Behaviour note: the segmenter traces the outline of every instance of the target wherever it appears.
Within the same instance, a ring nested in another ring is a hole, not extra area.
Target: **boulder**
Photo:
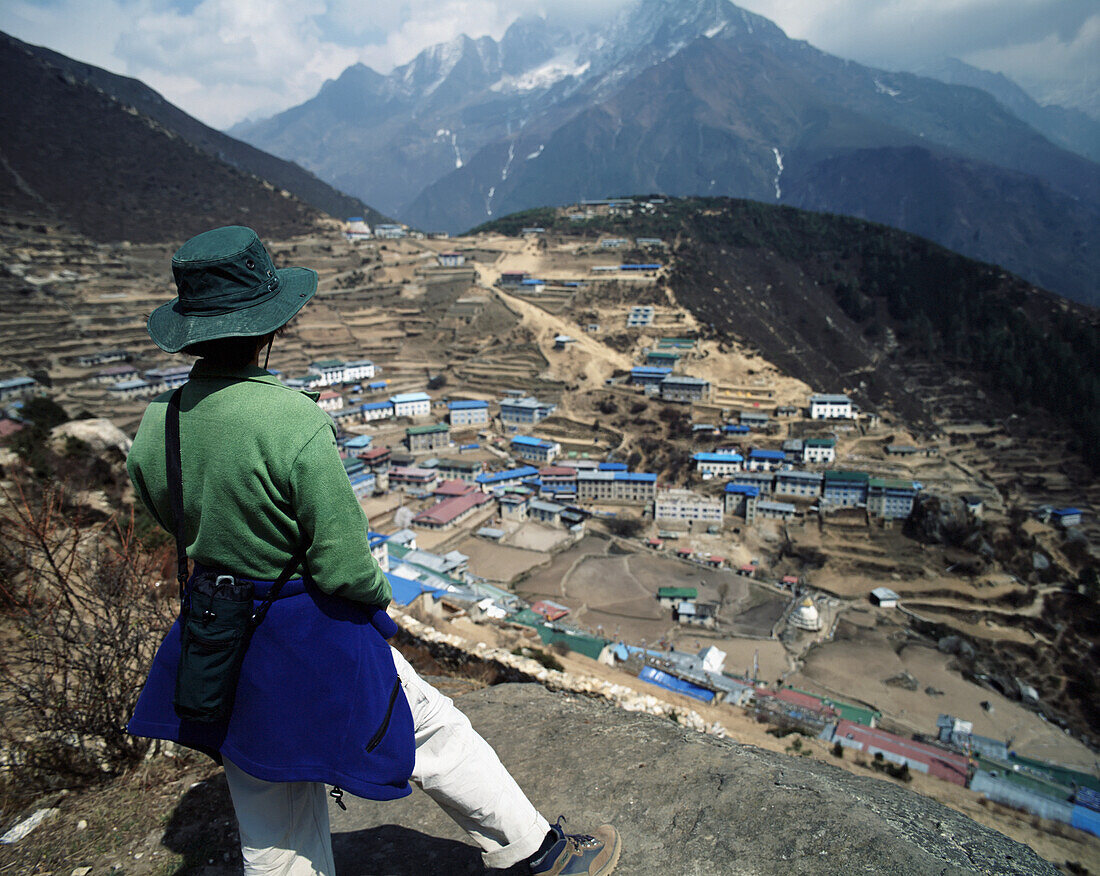
[[[56,427],[51,432],[51,442],[56,449],[63,449],[66,438],[71,437],[81,440],[90,446],[95,453],[101,454],[110,449],[118,450],[124,457],[129,451],[133,440],[107,419],[87,419],[85,420],[72,420]]]

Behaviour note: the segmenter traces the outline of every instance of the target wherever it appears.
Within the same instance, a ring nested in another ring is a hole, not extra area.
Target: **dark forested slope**
[[[143,242],[185,239],[212,226],[237,223],[253,226],[265,237],[285,237],[310,231],[323,216],[317,209],[276,189],[272,184],[236,168],[203,151],[136,110],[40,58],[12,39],[0,39],[0,182],[0,207],[21,215],[62,222],[93,239]]]
[[[977,418],[1047,412],[1073,430],[1075,448],[1094,469],[1100,469],[1100,311],[1038,289],[998,267],[969,259],[915,235],[856,219],[734,199],[669,200],[652,214],[573,223],[557,210],[536,210],[510,216],[476,229],[512,232],[532,223],[566,233],[660,236],[673,245],[669,281],[677,299],[717,336],[730,336],[759,349],[769,360],[821,390],[848,390],[875,404],[888,403],[917,422],[928,422],[948,404],[957,405],[961,414]],[[975,392],[930,403],[928,387],[946,388],[955,378],[973,385]]]

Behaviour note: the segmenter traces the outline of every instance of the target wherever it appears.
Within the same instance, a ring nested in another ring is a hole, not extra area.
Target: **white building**
[[[367,240],[372,237],[371,229],[362,217],[349,217],[346,222],[345,231],[346,239],[350,241]]]
[[[836,460],[836,440],[832,438],[808,438],[803,441],[802,450],[802,463],[830,464]]]
[[[810,419],[852,419],[856,417],[856,412],[850,399],[846,395],[828,394],[814,394],[810,400]]]
[[[655,316],[655,308],[651,305],[635,305],[630,308],[627,317],[627,327],[644,327],[652,324]]]
[[[371,360],[356,360],[347,362],[335,359],[314,361],[310,366],[311,375],[317,375],[317,380],[311,385],[320,386],[328,386],[340,383],[351,382],[374,378],[376,368]]]
[[[331,413],[341,410],[344,406],[344,400],[342,395],[338,392],[329,390],[321,393],[318,399],[318,405],[324,410]]]
[[[441,253],[437,256],[438,264],[442,267],[460,267],[464,265],[465,261],[465,257],[462,253],[456,252]]]
[[[37,391],[37,382],[31,377],[24,376],[7,379],[0,381],[0,402],[30,397]]]
[[[400,393],[388,399],[393,407],[393,417],[415,417],[426,416],[430,415],[431,397],[425,392]]]
[[[708,453],[701,452],[694,454],[693,459],[696,464],[696,469],[700,474],[715,476],[724,476],[742,471],[743,457],[737,453],[722,453],[718,452]]]
[[[372,379],[376,373],[376,368],[374,364],[371,360],[364,359],[360,360],[355,360],[344,363],[344,382],[353,382]]]
[[[723,508],[721,500],[705,497],[688,490],[669,489],[658,491],[654,502],[654,521],[673,524],[680,523],[689,525],[694,522],[721,525],[723,521]]]
[[[394,408],[392,402],[391,401],[379,402],[366,403],[361,406],[363,422],[369,422],[389,418],[394,416]]]

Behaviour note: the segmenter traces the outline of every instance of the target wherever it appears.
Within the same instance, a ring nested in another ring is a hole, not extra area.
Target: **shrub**
[[[15,793],[38,794],[43,787],[80,784],[117,773],[141,760],[150,742],[124,732],[152,658],[175,613],[175,588],[168,549],[146,551],[136,533],[133,517],[90,525],[66,508],[63,488],[50,484],[33,497],[18,483],[0,489],[6,507],[0,518],[0,596],[14,628],[0,657],[0,695],[5,705],[0,735],[8,765],[8,778]]]
[[[833,743],[834,744],[831,750],[833,756],[839,759],[843,759],[844,755],[844,748],[839,741]]]

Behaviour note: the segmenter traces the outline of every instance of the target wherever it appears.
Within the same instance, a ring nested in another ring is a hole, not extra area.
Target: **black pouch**
[[[177,575],[180,591],[180,656],[172,705],[180,719],[203,723],[227,722],[231,713],[245,653],[254,630],[262,621],[272,603],[298,566],[298,557],[294,555],[273,583],[262,603],[254,609],[254,583],[239,579],[231,574],[202,569],[188,580],[185,542],[180,443],[180,406],[181,386],[170,398],[166,415],[166,459],[169,499],[174,520],[177,552]]]
[[[238,581],[230,575],[203,572],[192,577],[181,614],[180,632],[181,644],[173,704],[177,715],[182,719],[204,723],[217,723],[227,720],[231,712],[245,652],[253,630],[253,602],[254,588],[252,582]]]

